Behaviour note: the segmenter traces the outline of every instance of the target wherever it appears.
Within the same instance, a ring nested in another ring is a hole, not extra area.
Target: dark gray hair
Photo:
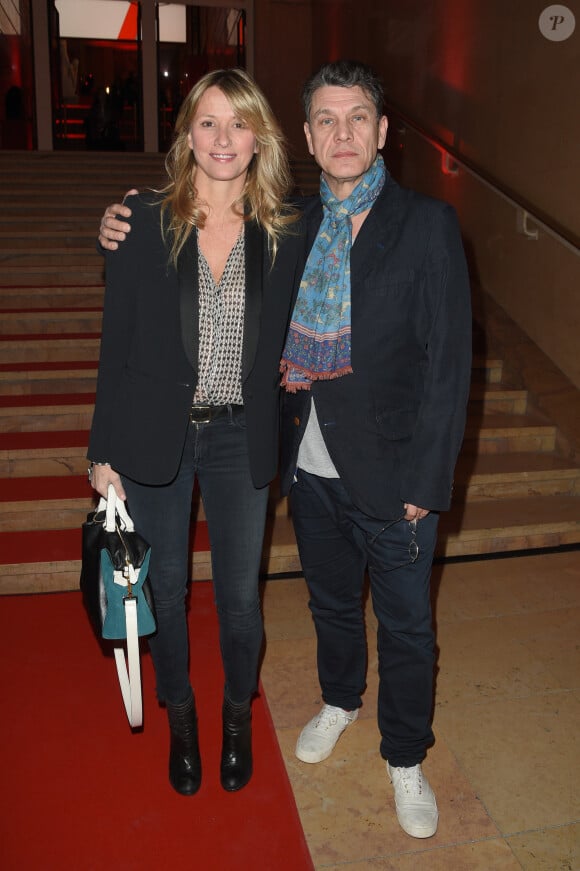
[[[384,94],[382,82],[374,71],[369,66],[357,61],[342,60],[323,64],[306,82],[302,91],[302,101],[307,121],[309,120],[312,101],[314,92],[324,86],[336,86],[348,88],[360,86],[375,106],[377,118],[383,116]]]

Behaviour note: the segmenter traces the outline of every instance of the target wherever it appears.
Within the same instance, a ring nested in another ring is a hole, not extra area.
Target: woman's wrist
[[[87,471],[88,479],[89,483],[93,484],[92,483],[93,471],[95,466],[109,466],[110,468],[110,463],[106,462],[90,461],[89,467]]]

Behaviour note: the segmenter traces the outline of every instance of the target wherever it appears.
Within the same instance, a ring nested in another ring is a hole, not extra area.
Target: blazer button
[[[294,416],[294,423],[297,428],[300,424],[300,418],[296,416],[295,418]]]

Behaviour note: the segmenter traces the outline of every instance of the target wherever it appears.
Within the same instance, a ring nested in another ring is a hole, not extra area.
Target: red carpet
[[[148,653],[142,659],[145,723],[143,731],[132,735],[125,716],[112,658],[103,656],[93,636],[78,593],[0,598],[0,635],[2,639],[0,745],[3,800],[0,828],[0,868],[4,871],[106,871],[140,871],[174,869],[182,871],[251,871],[298,871],[313,869],[264,696],[253,706],[255,771],[251,784],[239,793],[227,794],[219,786],[220,714],[223,681],[211,584],[192,584],[190,611],[191,671],[198,703],[204,776],[200,792],[194,797],[182,797],[173,792],[166,779],[168,735],[165,711],[158,707],[154,692],[154,674]]]

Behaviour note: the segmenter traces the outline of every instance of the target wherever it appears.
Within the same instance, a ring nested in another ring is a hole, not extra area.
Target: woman
[[[185,602],[189,563],[188,543],[192,488],[197,477],[207,517],[224,673],[223,734],[220,776],[223,788],[231,792],[245,786],[252,775],[251,698],[255,692],[263,631],[258,589],[258,576],[268,497],[268,484],[276,473],[278,441],[279,360],[286,331],[293,289],[297,245],[282,240],[294,235],[295,214],[282,204],[291,184],[282,135],[265,97],[244,70],[221,70],[205,75],[186,97],[177,120],[174,142],[166,160],[169,182],[160,194],[129,197],[131,232],[119,250],[106,255],[107,280],[96,402],[88,452],[93,487],[103,496],[112,482],[119,497],[126,498],[137,529],[152,546],[150,574],[155,600],[158,631],[150,640],[159,700],[167,706],[170,731],[169,780],[180,794],[193,795],[202,783],[195,702],[188,671],[188,644]]]

